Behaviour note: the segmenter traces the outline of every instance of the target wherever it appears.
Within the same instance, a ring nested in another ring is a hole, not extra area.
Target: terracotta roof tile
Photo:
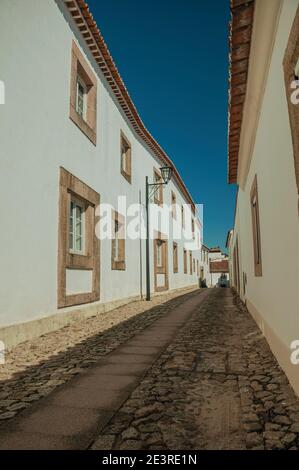
[[[229,183],[236,183],[237,179],[239,147],[244,105],[246,93],[249,61],[251,42],[253,20],[255,0],[231,0],[231,13],[230,36],[229,40],[230,44],[230,73],[229,96],[229,116],[228,145],[228,179]]]

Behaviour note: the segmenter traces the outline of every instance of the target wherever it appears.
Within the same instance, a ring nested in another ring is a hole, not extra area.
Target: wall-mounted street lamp
[[[150,301],[151,297],[150,296],[150,258],[149,239],[149,235],[150,229],[149,225],[150,221],[149,210],[149,200],[153,197],[160,187],[168,184],[172,176],[172,167],[161,167],[160,169],[162,181],[163,182],[151,183],[148,182],[148,176],[146,176],[146,300]]]
[[[162,179],[164,183],[165,184],[169,184],[167,183],[171,180],[172,174],[172,168],[170,167],[161,167],[160,170]]]

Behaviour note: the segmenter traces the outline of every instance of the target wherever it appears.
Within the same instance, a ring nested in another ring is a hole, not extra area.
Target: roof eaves
[[[250,53],[255,0],[231,0],[231,16],[229,42],[230,49],[229,86],[228,139],[228,183],[237,183],[238,164],[240,140],[244,106],[246,94]]]

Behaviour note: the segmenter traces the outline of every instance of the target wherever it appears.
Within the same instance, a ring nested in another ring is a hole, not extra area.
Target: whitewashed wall
[[[126,194],[128,203],[139,203],[139,191],[144,204],[145,174],[152,178],[154,166],[161,166],[131,130],[112,94],[64,8],[62,1],[46,0],[1,0],[0,27],[0,79],[4,81],[6,89],[6,104],[0,107],[0,139],[1,145],[0,176],[1,223],[0,240],[1,252],[0,297],[0,327],[31,320],[57,312],[57,276],[59,167],[62,166],[100,193],[102,203],[116,204],[118,194]],[[97,147],[93,145],[69,118],[71,54],[72,38],[75,38],[84,54],[98,75],[97,128]],[[145,242],[142,242],[142,253],[139,252],[139,241],[126,241],[126,271],[111,271],[111,242],[107,240],[101,243],[101,263],[100,284],[101,302],[140,295],[140,259],[142,259],[142,289],[145,293]],[[173,274],[172,263],[172,242],[169,246],[169,289],[190,285],[197,282],[196,274],[183,275],[183,246],[179,243],[179,274]],[[121,128],[132,144],[132,186],[120,175],[120,132]],[[185,202],[173,181],[164,189],[164,202],[171,202],[171,189],[175,190],[178,204]],[[152,273],[151,285],[153,289],[154,281]],[[151,264],[153,274],[153,258]]]
[[[207,287],[211,286],[210,285],[210,281],[209,262],[209,257],[208,252],[204,249],[203,248],[202,253],[200,260],[200,264],[203,269],[204,274],[204,278],[206,281]],[[207,256],[206,254],[207,252]]]
[[[243,272],[247,275],[246,295],[241,288],[241,295],[267,337],[278,359],[286,371],[294,386],[299,393],[298,367],[290,365],[290,343],[295,339],[299,339],[299,302],[298,298],[299,264],[299,232],[298,201],[290,125],[286,97],[282,63],[292,25],[298,5],[298,1],[284,0],[282,8],[260,117],[250,169],[244,191],[239,188],[234,232],[232,246],[233,248],[237,236],[239,241],[240,275],[241,287]],[[257,174],[261,237],[262,277],[255,277],[250,200],[250,192],[255,174]]]

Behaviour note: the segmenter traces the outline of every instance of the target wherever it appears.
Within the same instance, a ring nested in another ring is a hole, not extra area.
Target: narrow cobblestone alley
[[[117,339],[109,348],[104,334],[94,335],[66,354],[60,353],[60,359],[50,365],[51,373],[60,375],[73,355],[79,365],[75,379],[72,374],[64,376],[65,385],[58,380],[46,397],[37,393],[33,405],[26,401],[26,387],[45,387],[45,379],[49,377],[48,364],[28,375],[23,391],[19,386],[18,391],[25,405],[15,408],[16,415],[7,417],[0,427],[0,449],[35,449],[40,448],[63,449],[156,449],[197,450],[206,449],[297,449],[299,445],[299,403],[260,332],[244,306],[230,289],[208,289],[189,293],[171,300],[119,325]],[[7,391],[19,381],[15,379],[4,384],[2,391]],[[87,356],[80,361],[76,357],[81,355],[85,348]]]
[[[299,402],[256,325],[239,299],[229,289],[213,289],[206,302],[197,309],[173,342],[154,365],[146,377],[93,445],[94,449],[144,449],[298,449],[299,427]]]

